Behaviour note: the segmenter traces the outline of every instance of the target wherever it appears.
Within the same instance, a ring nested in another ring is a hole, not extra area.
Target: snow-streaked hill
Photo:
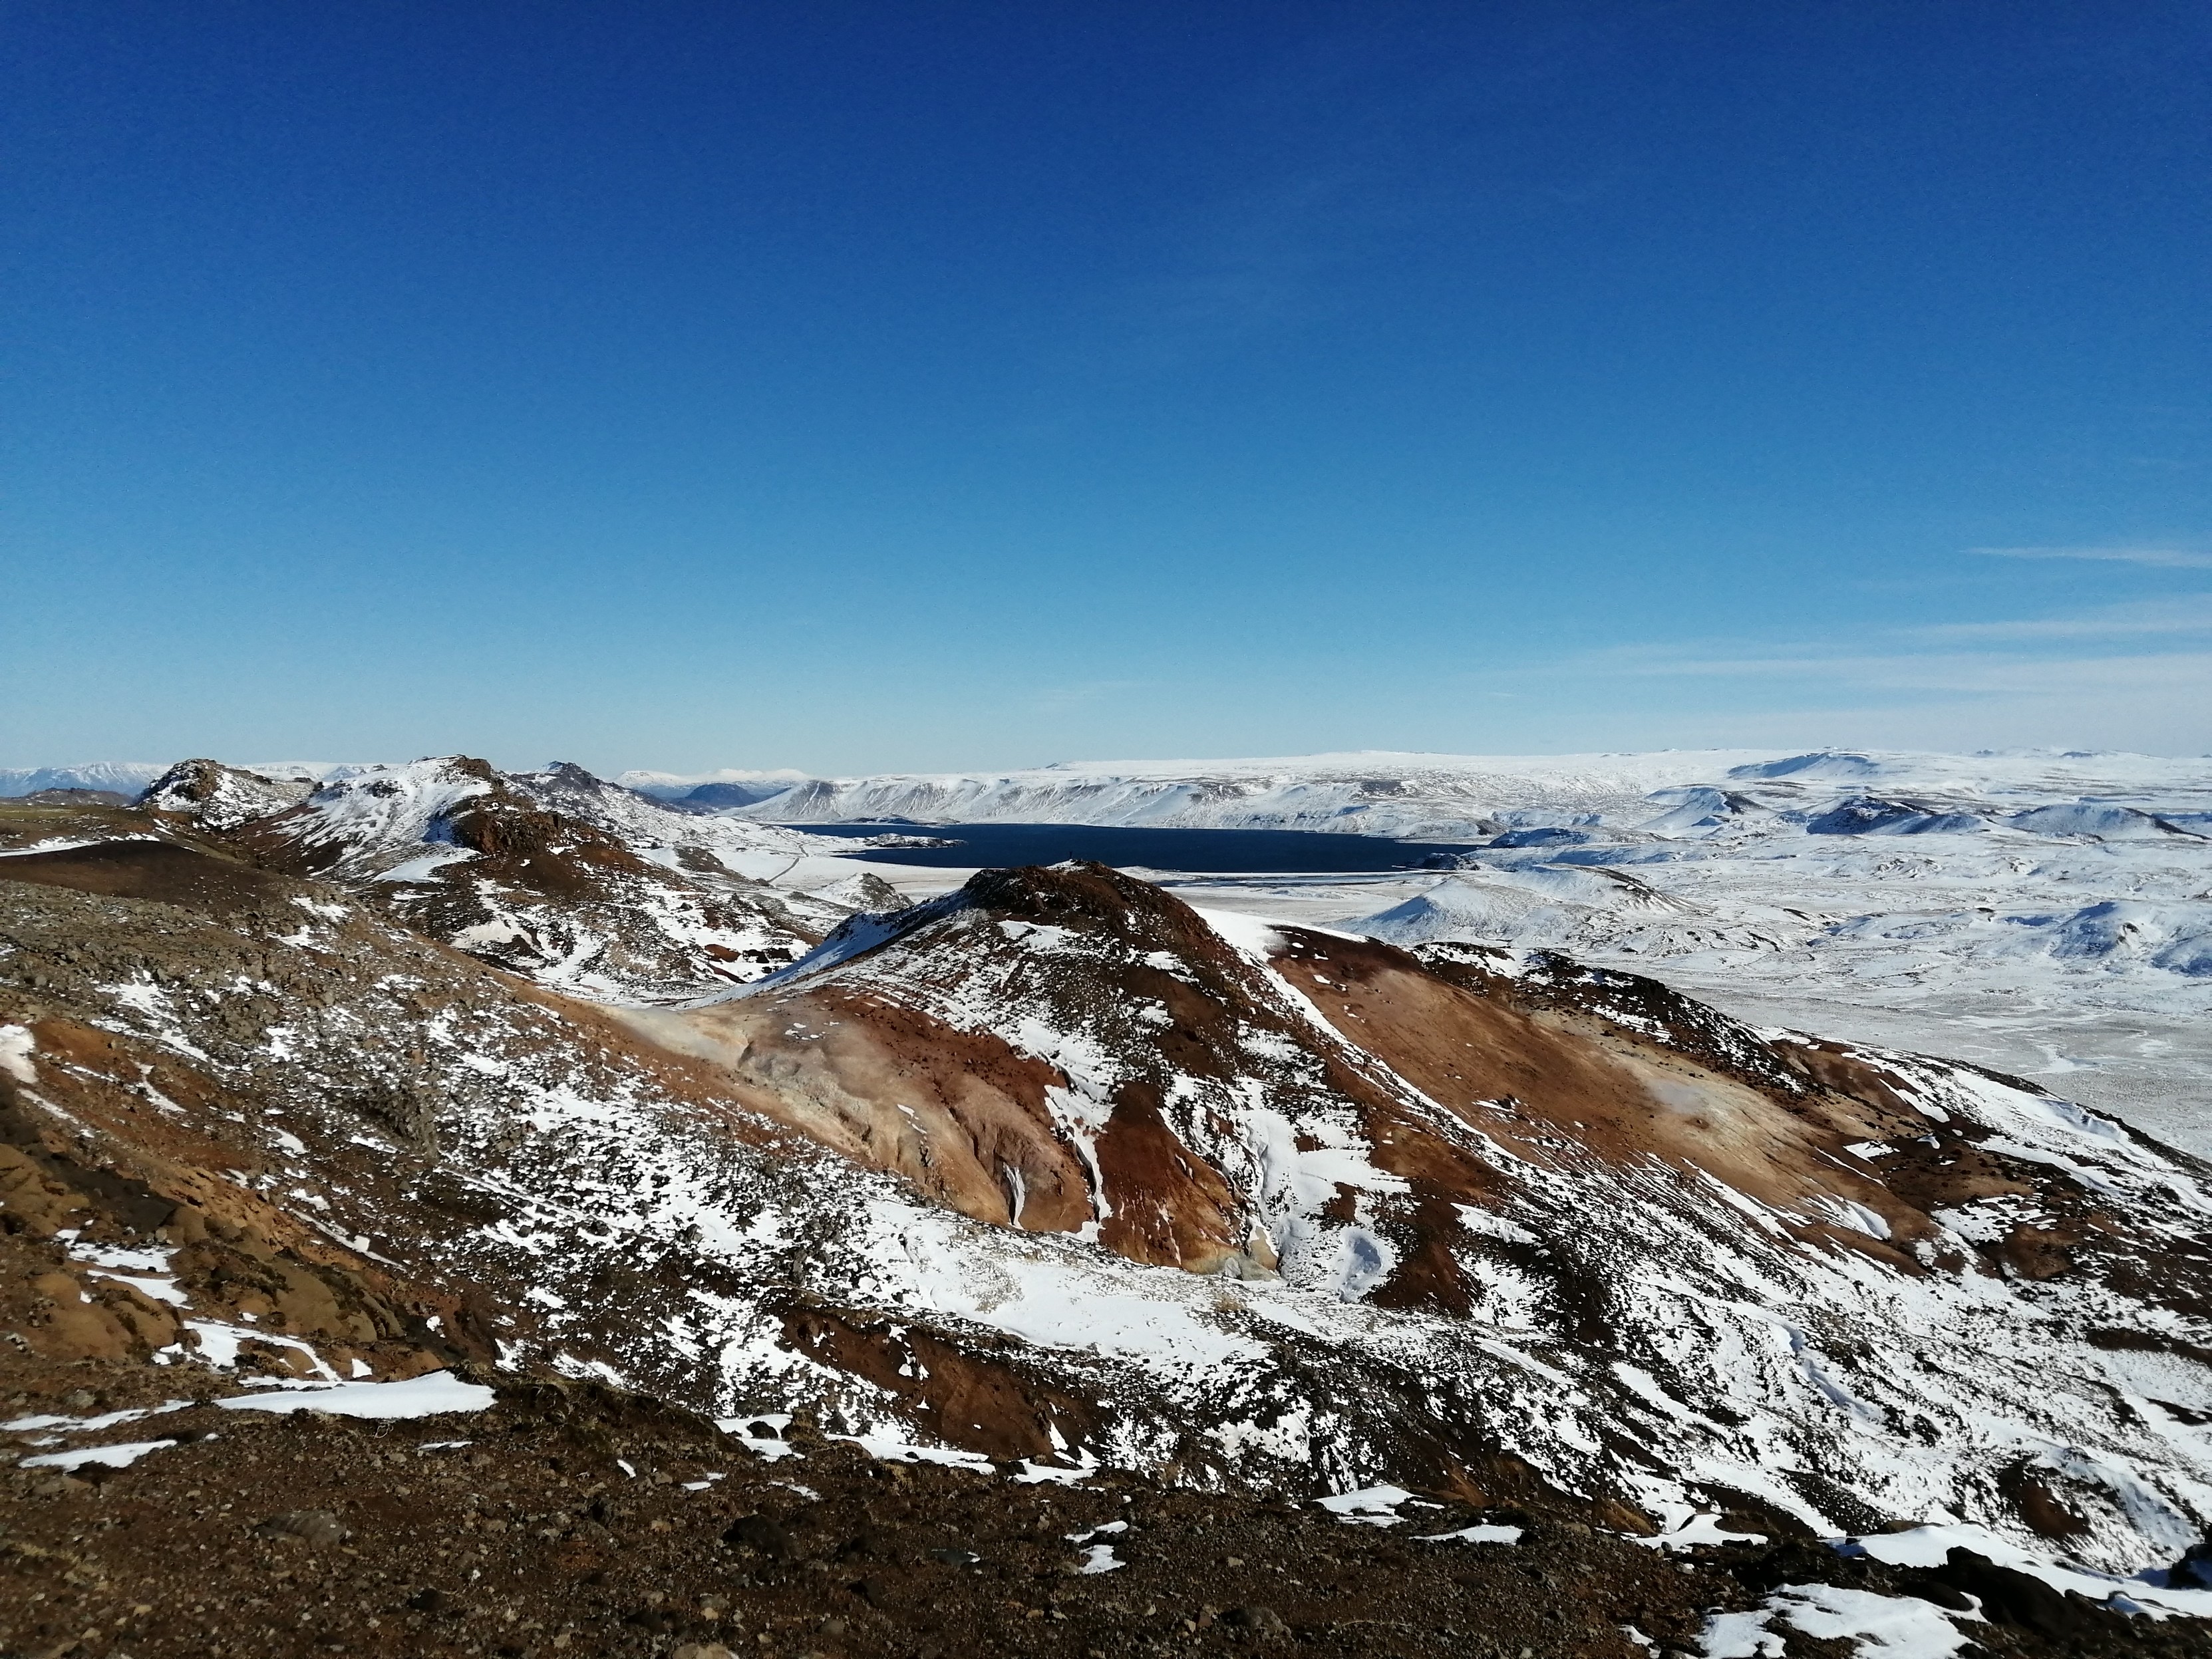
[[[595,998],[682,996],[714,984],[743,981],[794,959],[848,911],[847,906],[771,890],[752,875],[794,866],[809,852],[809,838],[773,826],[682,813],[562,763],[536,773],[501,774],[479,759],[450,757],[395,765],[341,767],[325,781],[268,776],[204,761],[181,763],[153,782],[143,805],[156,823],[185,823],[274,869],[343,884],[421,932],[540,981]]]
[[[27,768],[0,768],[0,798],[13,798],[51,789],[78,789],[99,791],[135,797],[170,769],[171,762],[94,762],[76,764]],[[275,778],[307,778],[319,781],[344,769],[341,763],[327,762],[255,762],[240,769]]]
[[[536,775],[544,799],[618,837],[641,859],[672,866],[704,857],[744,877],[829,892],[849,866],[775,824],[899,817],[933,823],[1052,821],[1163,827],[1303,828],[1482,844],[1470,867],[1413,876],[1176,882],[1200,902],[1413,939],[1465,939],[1522,948],[1553,948],[1654,973],[1755,1019],[1956,1055],[2040,1079],[2187,1146],[2212,1150],[2212,760],[2116,754],[1721,750],[1522,757],[1365,753],[1269,759],[1086,763],[1020,770],[792,781],[788,773],[624,774],[653,795],[678,798],[709,784],[731,794],[665,809],[630,787],[562,791],[558,767]],[[43,784],[115,784],[131,769],[82,767],[38,774]],[[364,772],[325,766],[259,768],[277,780]],[[781,783],[792,787],[750,805],[740,799]]]
[[[711,809],[748,805],[775,796],[795,786],[809,781],[808,774],[791,769],[755,770],[726,769],[691,775],[636,769],[622,772],[613,781],[617,786],[666,802],[685,801]]]
[[[1298,884],[1241,883],[1213,899],[1409,943],[1453,938],[1527,949],[1550,948],[1653,974],[1753,1018],[1953,1054],[2045,1081],[2189,1146],[2212,1148],[2212,762],[2103,757],[1821,757],[1735,767],[1707,783],[1663,788],[1625,806],[1502,835],[1437,875]]]
[[[14,798],[53,789],[81,789],[135,796],[167,769],[167,763],[119,762],[97,762],[77,764],[24,768],[0,768],[0,798]]]
[[[1174,1467],[1182,1480],[1341,1492],[1384,1481],[1553,1507],[1608,1527],[1675,1531],[1722,1514],[1752,1532],[1870,1533],[1888,1523],[1983,1526],[2017,1551],[2039,1551],[2122,1575],[2171,1562],[2212,1523],[2212,1260],[2203,1245],[2212,1175],[2061,1100],[1942,1063],[1756,1033],[1649,984],[1549,961],[1509,978],[1462,946],[1423,953],[1195,911],[1155,887],[1095,867],[998,872],[902,915],[860,919],[769,982],[690,1007],[609,1011],[514,981],[404,932],[347,885],[287,878],[176,848],[129,896],[98,848],[0,860],[0,1104],[100,1168],[255,1225],[395,1313],[389,1328],[300,1296],[280,1330],[241,1275],[179,1272],[144,1322],[173,1364],[287,1343],[300,1364],[419,1367],[421,1352],[465,1342],[487,1364],[628,1380],[719,1415],[806,1408],[842,1428],[1077,1466]],[[222,866],[232,896],[209,911],[193,865]]]
[[[1058,822],[1162,827],[1322,830],[1416,838],[1461,840],[1503,812],[1584,813],[1620,807],[1658,787],[1711,776],[1727,766],[1770,758],[1766,750],[1524,757],[1467,757],[1379,751],[1270,759],[1141,763],[1085,762],[1000,773],[899,775],[807,781],[742,811],[750,816],[782,822],[860,822],[904,818],[925,823]]]

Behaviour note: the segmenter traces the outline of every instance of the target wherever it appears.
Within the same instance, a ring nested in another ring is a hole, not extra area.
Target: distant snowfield
[[[1078,763],[1020,771],[815,781],[740,811],[775,822],[1072,823],[1154,827],[1316,830],[1486,844],[1464,869],[1382,875],[1164,877],[1185,897],[1211,908],[1366,933],[1406,943],[1447,938],[1543,949],[1652,975],[1756,1022],[1952,1056],[2027,1078],[2212,1156],[2212,760],[2052,751],[1973,755],[1717,750],[1558,757],[1468,757],[1374,753],[1231,761]],[[916,896],[959,883],[965,871],[872,866]]]
[[[742,810],[744,815],[777,822],[867,822],[899,817],[939,823],[1079,823],[1150,827],[1322,830],[1407,838],[1461,839],[1470,822],[1525,796],[1546,807],[1589,810],[1633,799],[1669,784],[1700,779],[1728,766],[1776,758],[1771,750],[1538,757],[1462,757],[1378,751],[1255,759],[1068,763],[1008,772],[896,775],[801,781]],[[681,793],[690,781],[626,774],[622,780],[656,794]]]
[[[897,817],[933,823],[1060,822],[1160,827],[1322,830],[1416,839],[1458,840],[1486,817],[1630,811],[1654,791],[1670,787],[1768,783],[1843,793],[1873,782],[1983,797],[2024,793],[2038,804],[2193,791],[2201,811],[2212,806],[2212,760],[2049,750],[1960,755],[1825,751],[1794,756],[1771,750],[1714,750],[1543,756],[1465,756],[1370,750],[1274,758],[1065,763],[1004,772],[902,774],[800,781],[741,810],[744,815],[777,822],[870,822]],[[658,795],[682,794],[694,780],[632,772],[617,780]],[[786,775],[737,774],[760,781]]]

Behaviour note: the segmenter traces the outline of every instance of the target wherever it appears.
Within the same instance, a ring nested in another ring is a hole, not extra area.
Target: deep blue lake
[[[787,825],[810,834],[853,837],[897,834],[940,838],[961,843],[947,847],[871,849],[850,855],[857,860],[936,867],[1005,866],[1050,864],[1077,858],[1114,866],[1200,872],[1315,873],[1369,872],[1416,868],[1433,854],[1476,850],[1474,844],[1401,842],[1387,838],[1309,831],[1163,829],[1000,823],[954,825],[878,823]]]

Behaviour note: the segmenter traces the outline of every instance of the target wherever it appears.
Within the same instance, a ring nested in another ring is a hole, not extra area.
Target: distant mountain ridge
[[[1484,817],[1620,811],[1667,788],[1814,787],[1841,794],[1899,792],[2002,798],[2052,794],[2128,802],[2143,795],[2212,794],[2212,760],[2056,750],[1955,755],[1912,751],[1709,750],[1541,756],[1462,756],[1382,750],[1212,761],[1083,762],[1007,770],[819,777],[786,769],[678,774],[637,769],[616,775],[613,786],[664,802],[687,801],[778,821],[1069,822],[1187,827],[1332,829],[1451,840]],[[0,770],[0,798],[64,787],[137,793],[168,769],[162,763],[106,762]],[[364,766],[329,762],[244,764],[236,769],[319,781]]]
[[[2056,802],[2185,803],[2212,811],[2212,763],[2204,760],[2061,751],[1961,756],[1894,751],[1695,750],[1528,757],[1482,757],[1381,751],[1224,761],[1073,763],[1013,771],[888,775],[798,780],[749,804],[726,795],[729,810],[774,822],[1066,823],[1152,827],[1309,830],[1434,840],[1599,822],[1668,833],[1695,826],[1698,813],[1664,824],[1648,805],[1667,791],[1705,793],[1709,813],[1731,798],[1791,805],[1859,794],[1900,793],[1948,799],[1994,816]],[[683,780],[656,775],[650,791],[668,797],[696,793]],[[783,779],[759,774],[736,786],[741,791],[767,790]]]

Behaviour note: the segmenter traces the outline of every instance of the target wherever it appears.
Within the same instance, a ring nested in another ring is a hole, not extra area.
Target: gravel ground
[[[1255,1650],[1306,1655],[1530,1659],[1693,1653],[1712,1610],[1753,1607],[1779,1584],[1819,1581],[1960,1606],[1968,1583],[1996,1622],[1975,1621],[1968,1654],[2179,1656],[2212,1653],[2203,1626],[2118,1616],[2002,1572],[1974,1580],[1970,1565],[1928,1574],[1851,1561],[1814,1542],[1713,1546],[1672,1553],[1543,1514],[1408,1504],[1395,1528],[1349,1522],[1313,1504],[1176,1490],[1109,1474],[1062,1486],[1000,1472],[887,1461],[791,1425],[781,1443],[595,1384],[502,1382],[489,1409],[386,1421],[222,1407],[237,1382],[197,1368],[0,1359],[0,1395],[15,1424],[40,1415],[82,1420],[182,1400],[185,1405],[100,1427],[12,1431],[0,1530],[0,1650],[10,1656],[98,1656],[453,1655],[821,1656],[1031,1654],[1080,1659]],[[169,1441],[122,1467],[29,1465],[49,1437],[69,1449]],[[1852,1644],[1784,1627],[1791,1659],[1844,1659]],[[1430,1538],[1481,1523],[1523,1528],[1511,1544]]]

